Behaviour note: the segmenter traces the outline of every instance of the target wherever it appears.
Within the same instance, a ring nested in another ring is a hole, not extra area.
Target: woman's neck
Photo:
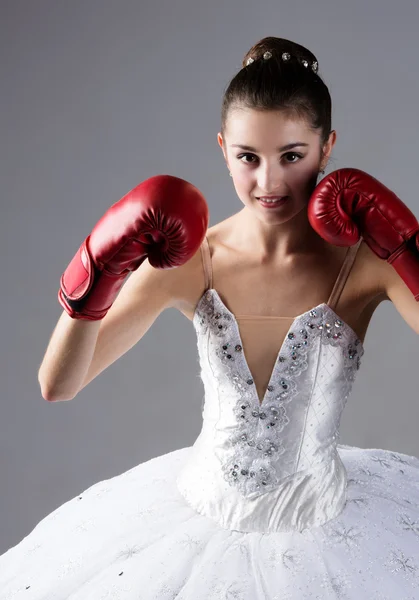
[[[281,224],[270,224],[261,221],[246,207],[234,216],[235,223],[231,230],[230,243],[238,248],[251,249],[260,259],[261,263],[269,262],[273,260],[284,262],[291,260],[297,255],[319,252],[322,252],[327,244],[315,231],[311,226],[308,220],[306,207],[291,219]]]

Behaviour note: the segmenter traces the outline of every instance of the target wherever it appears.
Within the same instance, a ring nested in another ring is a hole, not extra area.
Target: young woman
[[[128,237],[121,203],[96,228],[62,277],[59,300],[65,308],[49,344],[39,375],[43,396],[50,401],[69,400],[142,337],[160,313],[169,306],[178,308],[195,325],[205,395],[202,430],[193,446],[157,457],[107,481],[99,482],[43,519],[27,537],[0,558],[0,600],[15,599],[233,600],[350,599],[419,599],[419,458],[388,450],[350,447],[338,444],[340,419],[363,355],[363,343],[373,311],[383,300],[391,300],[407,323],[419,334],[419,303],[394,266],[375,253],[367,229],[353,245],[329,243],[312,225],[308,207],[318,196],[317,176],[325,169],[337,137],[331,126],[331,101],[313,53],[291,41],[271,37],[262,40],[245,55],[243,66],[225,92],[218,140],[243,209],[206,231],[206,204],[198,194],[185,203],[182,188],[176,200],[157,205],[149,188],[142,188],[141,226]],[[162,235],[139,235],[152,211],[159,214]],[[169,253],[163,238],[176,230]],[[115,298],[128,270],[135,271]],[[100,276],[94,269],[105,262],[108,271]]]

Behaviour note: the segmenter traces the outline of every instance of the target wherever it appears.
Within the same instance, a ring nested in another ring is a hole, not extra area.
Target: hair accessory
[[[305,59],[301,59],[301,64],[306,68],[311,67],[314,73],[318,73],[318,61],[313,61],[310,66],[310,62]],[[291,54],[287,52],[283,52],[281,57],[284,62],[288,62],[291,58]],[[266,51],[263,55],[263,59],[267,60],[272,57],[272,52]],[[249,57],[246,62],[246,66],[247,66],[256,60],[251,57]]]

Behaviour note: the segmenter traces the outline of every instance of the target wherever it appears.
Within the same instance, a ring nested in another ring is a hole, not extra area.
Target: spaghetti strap
[[[206,235],[201,246],[201,255],[204,272],[205,282],[205,290],[212,288],[212,278],[213,280],[212,271],[212,267],[210,250],[208,240]]]
[[[327,305],[334,310],[339,300],[341,294],[346,282],[355,260],[357,252],[362,242],[363,238],[361,237],[359,241],[353,246],[349,247],[337,278],[329,298]]]
[[[328,300],[327,305],[334,310],[338,302],[346,282],[355,260],[357,252],[362,242],[362,236],[359,241],[354,245],[348,248],[346,255]],[[213,289],[213,273],[211,255],[209,244],[207,236],[205,236],[200,248],[205,280],[205,290]],[[273,319],[290,319],[295,317],[270,317],[251,315],[240,315],[240,318],[256,319],[257,318],[262,319],[266,318]]]

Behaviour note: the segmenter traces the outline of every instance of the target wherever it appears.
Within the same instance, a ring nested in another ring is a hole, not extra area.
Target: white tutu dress
[[[333,310],[352,265],[359,244],[349,249],[330,299],[294,319],[277,356],[262,403],[259,399],[244,352],[237,320],[211,286],[211,278],[194,314],[202,379],[205,389],[202,429],[193,446],[180,449],[142,463],[119,476],[95,484],[45,517],[23,540],[0,556],[0,600],[415,600],[419,600],[419,458],[384,449],[364,449],[338,444],[340,419],[363,355],[363,345],[353,330]]]

